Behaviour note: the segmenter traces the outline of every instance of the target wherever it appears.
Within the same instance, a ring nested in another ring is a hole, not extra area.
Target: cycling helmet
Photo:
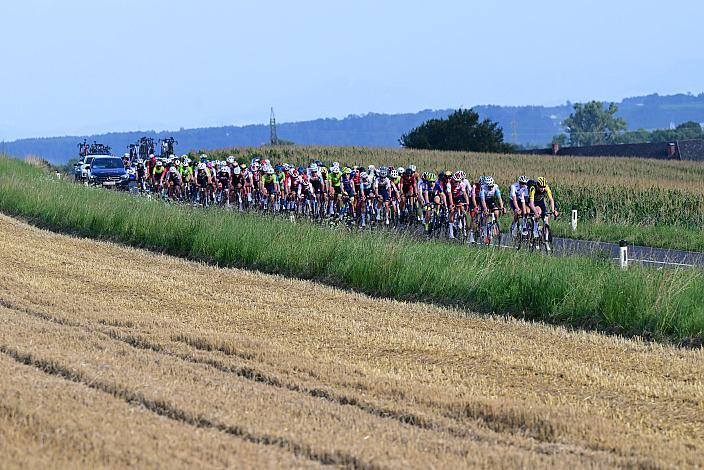
[[[123,158],[129,158],[130,156],[130,154],[128,153],[124,153]]]
[[[414,174],[416,171],[416,166],[414,165],[409,165],[408,169],[410,169]]]
[[[137,159],[137,164],[142,164],[145,162],[141,159]]]
[[[383,178],[387,176],[388,176],[388,171],[387,167],[383,167],[383,166],[379,168],[379,175]]]
[[[240,175],[241,171],[241,170],[239,166],[235,166],[232,171],[233,175]]]
[[[271,164],[270,160],[266,159],[263,160],[260,161],[262,162],[259,162],[263,165],[261,166],[267,166]]]
[[[323,162],[319,160],[315,160],[314,162],[318,167],[322,167],[324,166]]]
[[[431,172],[429,173],[428,174],[428,181],[430,182],[434,182],[437,180],[437,176],[435,173]]]
[[[299,173],[300,174],[306,173],[305,172],[305,168],[301,166],[297,169]]]
[[[518,181],[519,184],[527,184],[528,182],[529,181],[527,176],[523,175],[524,176],[519,176],[517,181]]]
[[[485,184],[486,176],[483,176],[483,175],[479,177],[478,180],[480,184],[480,185],[484,185]]]
[[[320,167],[320,172],[323,174],[327,174],[328,172],[328,168],[324,167],[326,166],[321,166],[323,167]]]
[[[373,173],[375,169],[376,169],[374,165],[369,165],[368,168],[369,173]]]
[[[429,174],[427,171],[422,173],[421,178],[423,181],[427,181],[429,178]],[[410,169],[410,168],[406,171],[408,172]]]
[[[180,166],[181,163],[179,159],[174,159],[172,163],[176,166]]]
[[[227,161],[227,163],[232,164],[235,162],[235,157],[233,156],[228,156]]]
[[[202,162],[198,164],[197,169],[200,170],[206,170],[207,167],[205,163],[203,162]]]
[[[540,177],[537,179],[537,183],[539,187],[543,188],[547,187],[547,181],[544,177]]]
[[[181,160],[184,160],[188,158],[188,156],[189,155],[185,154],[181,156]]]
[[[315,163],[311,163],[310,168],[311,172],[317,172],[318,170],[318,165]]]
[[[351,175],[353,171],[352,168],[348,167],[345,167],[343,171],[345,173],[343,174]]]
[[[300,174],[295,168],[293,169],[291,169],[291,173],[290,173],[293,178],[297,178],[301,175]]]
[[[360,178],[363,180],[367,181],[369,177],[368,173],[363,171],[362,173],[361,171]]]
[[[163,162],[161,160],[157,160],[156,165],[158,167],[159,167],[163,166]]]
[[[207,155],[203,154],[200,157],[200,161],[203,162],[207,161],[208,159]]]
[[[485,179],[485,184],[488,186],[494,186],[495,183],[493,177],[491,176],[486,176]]]
[[[399,174],[403,174],[405,171],[406,170],[402,167],[398,167],[397,170]]]
[[[398,178],[399,174],[398,170],[394,169],[393,168],[390,172],[390,176],[393,178]]]
[[[293,168],[292,165],[288,164],[289,163],[284,163],[282,166],[284,170],[284,171],[288,171]]]
[[[340,167],[338,166],[333,165],[330,171],[334,174],[338,174],[341,173]]]
[[[393,166],[389,166],[387,169],[388,172],[390,172],[395,169],[394,168]]]
[[[465,179],[466,177],[465,171],[459,170],[453,175],[453,180],[457,182],[459,182]]]
[[[228,166],[222,166],[220,170],[220,172],[230,173],[230,167]]]
[[[269,175],[273,175],[275,171],[273,170],[275,169],[270,166],[268,166],[266,170],[266,173]]]
[[[213,163],[209,161],[206,163],[207,167],[212,169],[213,167]]]
[[[332,167],[338,167],[340,166],[339,162],[336,161],[332,163]]]
[[[278,164],[274,167],[275,171],[280,172],[284,170],[284,167],[280,164]]]
[[[176,167],[175,166],[171,166],[173,167],[170,167],[169,172],[172,173],[177,173],[178,171]]]
[[[414,172],[413,171],[411,168],[406,168],[404,174],[409,177],[413,175]]]

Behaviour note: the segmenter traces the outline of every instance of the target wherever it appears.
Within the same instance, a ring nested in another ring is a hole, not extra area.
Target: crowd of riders
[[[346,166],[334,161],[329,167],[317,159],[304,167],[257,158],[246,163],[238,162],[233,155],[222,161],[209,159],[205,154],[194,160],[187,156],[160,158],[151,154],[147,160],[137,160],[134,171],[137,188],[142,192],[205,207],[217,205],[242,211],[255,210],[274,214],[279,213],[294,217],[305,217],[320,221],[343,222],[352,227],[422,225],[428,238],[442,233],[446,238],[475,243],[480,236],[486,244],[497,233],[499,215],[507,212],[502,192],[491,176],[480,176],[473,182],[463,170],[419,173],[415,165],[406,167]],[[550,215],[557,216],[553,194],[544,177],[533,179],[521,175],[509,188],[507,202],[515,217],[511,229],[513,236],[538,236],[538,221],[548,225]]]

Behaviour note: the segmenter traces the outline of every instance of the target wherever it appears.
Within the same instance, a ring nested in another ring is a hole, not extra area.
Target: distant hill
[[[85,138],[90,142],[94,140],[111,146],[116,154],[122,154],[128,145],[143,136],[158,138],[175,137],[179,144],[175,147],[180,154],[191,150],[237,146],[256,146],[269,142],[269,125],[258,125],[217,127],[158,132],[150,131],[121,132],[87,136],[75,136],[25,139],[0,144],[0,150],[15,156],[39,155],[54,163],[64,163],[77,155],[77,144]],[[417,113],[351,115],[343,119],[320,119],[309,121],[278,124],[278,138],[308,145],[345,145],[387,147],[397,147],[399,136],[429,119],[446,117],[453,109],[440,110],[424,110]],[[572,112],[572,106],[569,102],[564,105],[551,107],[539,106],[474,106],[481,117],[497,121],[504,128],[505,141],[528,146],[546,146],[554,135],[561,131],[560,122]],[[664,128],[687,121],[704,122],[704,93],[698,95],[684,94],[661,96],[656,94],[640,97],[627,98],[619,103],[619,115],[625,118],[631,130]]]

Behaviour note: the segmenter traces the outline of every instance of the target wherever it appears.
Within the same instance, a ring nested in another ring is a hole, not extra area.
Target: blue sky
[[[34,136],[70,135],[129,130],[158,130],[267,122],[272,105],[280,122],[378,112],[391,113],[487,104],[555,104],[593,99],[614,100],[646,93],[704,92],[704,52],[701,24],[704,4],[695,0],[645,1],[443,1],[266,1],[4,0],[0,3],[0,140]]]

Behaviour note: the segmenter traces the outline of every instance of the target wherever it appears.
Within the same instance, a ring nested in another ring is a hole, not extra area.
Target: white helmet
[[[341,171],[339,166],[334,166],[331,168],[331,172],[334,174],[339,174]]]
[[[528,177],[524,175],[520,176],[519,176],[518,180],[517,180],[519,184],[527,184],[529,180],[528,181]]]
[[[403,174],[405,171],[406,170],[402,167],[398,167],[397,170],[397,171],[399,174]]]
[[[126,153],[122,156],[128,158],[130,157],[130,154],[128,153]]]
[[[208,157],[206,154],[203,154],[199,157],[202,159],[206,159],[207,161]]]
[[[228,166],[224,166],[222,167],[221,167],[220,171],[228,173],[230,172],[230,167]]]
[[[235,166],[232,171],[233,175],[239,175],[241,172],[241,170],[239,166]]]
[[[369,165],[368,168],[369,173],[370,173],[374,172],[375,168],[375,166],[373,165]]]
[[[487,186],[492,186],[495,184],[492,176],[486,176],[484,182]]]
[[[177,158],[173,160],[173,164],[177,166],[180,165],[180,162]]]
[[[169,159],[172,161],[177,158],[176,157],[174,154],[170,154],[172,155],[169,155]]]
[[[368,180],[369,176],[367,172],[361,172],[360,174],[360,178],[365,181]]]
[[[188,155],[186,154],[184,154],[181,156],[181,160],[184,160],[188,159]]]
[[[266,172],[268,175],[272,175],[274,174],[274,170],[270,165],[266,167]]]
[[[309,167],[312,172],[316,172],[318,171],[318,167],[316,163],[311,163],[310,167]]]
[[[178,171],[176,167],[175,166],[171,166],[173,167],[170,167],[169,172],[173,173],[177,173]]]
[[[190,164],[191,160],[186,156],[187,157],[184,157],[182,161],[184,165],[188,166]]]
[[[197,169],[200,170],[205,170],[207,169],[207,165],[203,162],[202,162],[198,164]]]
[[[393,169],[392,171],[391,169],[390,176],[393,178],[397,178],[399,175],[399,173],[397,169]]]
[[[333,162],[332,166],[333,168],[338,167],[339,169],[339,162],[335,161],[336,162]]]
[[[233,156],[228,156],[227,161],[230,165],[231,164],[235,162],[235,157]]]
[[[415,173],[417,168],[416,167],[415,165],[409,165],[409,167],[407,168],[411,169],[411,171]]]

